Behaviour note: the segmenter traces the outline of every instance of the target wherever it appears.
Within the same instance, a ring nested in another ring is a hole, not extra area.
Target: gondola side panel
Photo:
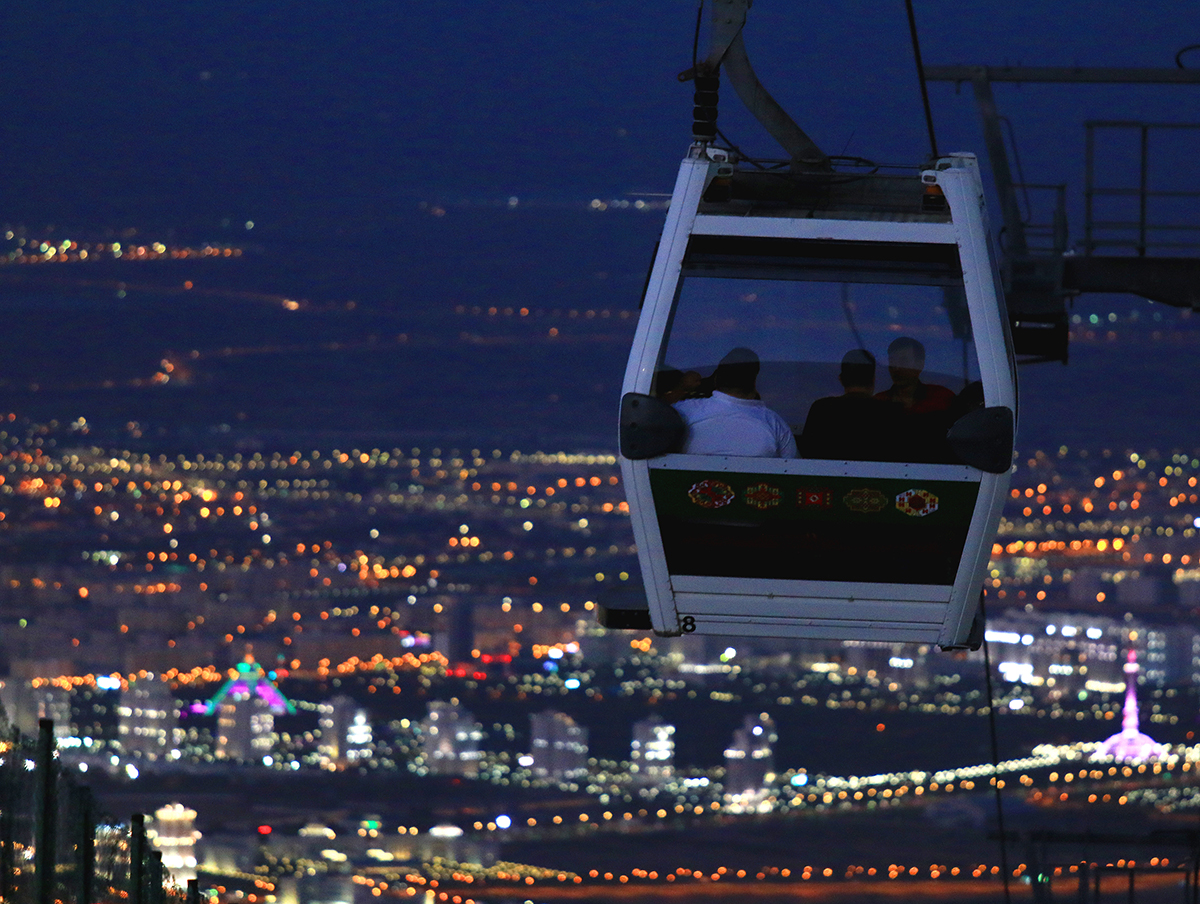
[[[1002,288],[996,281],[997,270],[987,218],[982,185],[974,155],[951,156],[951,167],[935,172],[950,207],[959,247],[972,330],[974,331],[985,404],[990,407],[1004,407],[1016,413],[1016,394],[1011,337],[1007,324]],[[939,641],[944,647],[964,644],[971,629],[1010,480],[1010,470],[1000,474],[982,474],[977,503],[955,584],[954,596]]]
[[[667,329],[689,234],[713,163],[705,158],[691,156],[682,162],[674,189],[670,208],[648,282],[623,383],[622,394],[650,392]],[[647,461],[632,461],[622,457],[620,463],[631,513],[631,520],[653,628],[659,635],[676,635],[680,633],[659,527],[655,515]]]

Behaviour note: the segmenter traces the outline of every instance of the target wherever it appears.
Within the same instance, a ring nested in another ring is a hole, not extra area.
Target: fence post
[[[145,869],[145,814],[137,813],[131,819],[130,878],[130,898],[131,904],[149,904],[145,899],[146,880]]]
[[[150,853],[151,860],[149,873],[151,885],[148,897],[150,904],[165,904],[164,872],[162,855],[161,851],[153,850]]]
[[[57,778],[54,761],[53,720],[40,719],[36,766],[40,784],[40,792],[37,805],[38,838],[35,859],[35,875],[38,891],[37,898],[38,904],[53,904],[55,896],[56,872],[57,820],[58,813],[57,796]]]
[[[78,790],[79,810],[79,825],[80,837],[78,847],[79,893],[79,904],[92,904],[94,891],[95,861],[95,830],[94,799],[90,788],[84,787]]]
[[[16,828],[15,812],[17,799],[16,784],[18,774],[16,762],[21,753],[20,748],[21,740],[19,731],[14,727],[9,741],[10,745],[3,769],[0,773],[0,899],[8,901],[12,899],[12,883],[15,866],[14,851]]]

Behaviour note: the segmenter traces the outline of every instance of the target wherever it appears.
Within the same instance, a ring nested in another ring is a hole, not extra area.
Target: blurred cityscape
[[[915,866],[863,849],[857,860],[792,851],[767,864],[760,853],[645,849],[622,867],[619,844],[598,855],[596,837],[703,832],[712,839],[766,824],[794,827],[915,809],[934,827],[988,824],[988,784],[998,777],[1016,802],[1071,814],[1098,808],[1155,820],[1192,819],[1200,745],[1193,744],[1200,665],[1197,460],[1188,456],[1058,450],[1021,461],[991,565],[989,640],[1005,743],[998,771],[969,744],[925,736],[929,730],[981,740],[988,705],[981,656],[890,644],[667,638],[602,630],[593,621],[596,603],[635,605],[640,591],[618,471],[613,455],[415,448],[302,450],[169,457],[96,446],[86,423],[34,424],[11,413],[1,434],[3,539],[0,697],[14,726],[35,734],[39,718],[53,718],[62,762],[84,773],[109,804],[154,801],[164,838],[202,836],[185,860],[214,883],[248,891],[259,878],[294,889],[314,874],[399,890],[525,882],[694,881],[698,863],[721,862],[729,878],[906,875]],[[1100,740],[1121,725],[1127,651],[1137,654],[1143,729],[1170,749],[1153,763],[1092,762]],[[918,865],[924,878],[991,875],[1000,865],[988,844],[956,841],[965,859]],[[236,808],[221,803],[232,783],[259,791]],[[819,746],[806,720],[845,739]],[[346,793],[318,791],[328,780]]]
[[[52,719],[61,766],[95,791],[110,833],[141,812],[172,876],[225,901],[316,904],[393,897],[452,902],[729,897],[751,887],[766,901],[845,891],[847,883],[908,883],[908,895],[994,896],[1008,882],[1072,893],[1107,870],[1147,870],[1140,887],[1171,889],[1193,861],[1200,682],[1200,451],[1024,444],[989,568],[987,651],[966,654],[910,645],[677,637],[600,629],[598,606],[637,607],[644,600],[609,420],[634,312],[613,306],[459,301],[429,314],[265,290],[266,278],[221,281],[215,267],[249,267],[258,253],[238,243],[143,242],[137,235],[52,243],[12,232],[0,277],[11,304],[50,294],[65,312],[96,307],[95,321],[30,334],[29,378],[2,381],[12,401],[0,421],[0,698],[8,725],[30,737]],[[1078,347],[1176,339],[1191,324],[1117,315],[1076,317]],[[92,356],[89,341],[109,349],[109,305],[143,300],[162,322],[123,354]],[[1132,762],[1110,740],[1148,736]],[[436,438],[448,403],[462,420]],[[392,396],[368,408],[361,399],[396,383]],[[1009,840],[999,843],[998,791]]]

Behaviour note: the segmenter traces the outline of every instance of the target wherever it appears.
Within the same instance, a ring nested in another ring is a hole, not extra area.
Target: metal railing
[[[1037,253],[1061,254],[1068,248],[1068,226],[1066,210],[1066,184],[1032,183],[1018,182],[1013,186],[1019,200],[1023,202],[1022,219],[1028,250]]]
[[[1163,222],[1152,208],[1156,202],[1188,203],[1200,199],[1200,191],[1153,189],[1151,183],[1151,135],[1157,133],[1200,130],[1200,124],[1154,123],[1127,121],[1089,121],[1085,123],[1086,137],[1085,225],[1084,254],[1091,254],[1101,248],[1135,252],[1138,257],[1155,252],[1175,253],[1200,246],[1200,225],[1193,222]],[[1100,131],[1133,133],[1137,149],[1136,185],[1099,186],[1096,170],[1096,137]],[[1100,209],[1106,201],[1131,202],[1137,212],[1121,215],[1101,214]]]

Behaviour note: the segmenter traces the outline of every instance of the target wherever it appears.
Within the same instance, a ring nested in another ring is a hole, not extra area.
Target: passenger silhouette
[[[657,373],[655,383],[656,396],[664,401],[673,404],[686,398],[694,398],[703,394],[702,379],[700,374],[694,371],[680,371],[674,368],[666,367]]]
[[[877,394],[875,398],[891,403],[900,415],[897,426],[897,455],[902,460],[933,463],[955,461],[946,442],[946,432],[950,424],[956,397],[953,391],[942,385],[925,383],[920,379],[925,363],[925,348],[919,340],[911,337],[899,337],[890,344],[888,350],[888,369],[893,383],[889,389]]]
[[[876,358],[866,349],[853,349],[843,356],[838,378],[843,388],[843,395],[818,399],[811,406],[806,419],[800,445],[803,456],[807,458],[881,461],[894,460],[897,442],[898,416],[894,406],[874,396]]]
[[[798,456],[795,440],[788,423],[759,399],[756,386],[760,365],[757,354],[748,348],[739,347],[732,350],[720,361],[712,377],[714,389],[710,398],[686,399],[674,404],[688,428],[682,448],[685,453],[790,458]]]
[[[925,348],[919,340],[911,337],[899,337],[888,346],[888,368],[892,381],[890,388],[877,394],[876,398],[890,402],[911,413],[919,414],[946,410],[954,401],[955,395],[949,388],[936,384],[927,384],[919,380],[925,364]]]

